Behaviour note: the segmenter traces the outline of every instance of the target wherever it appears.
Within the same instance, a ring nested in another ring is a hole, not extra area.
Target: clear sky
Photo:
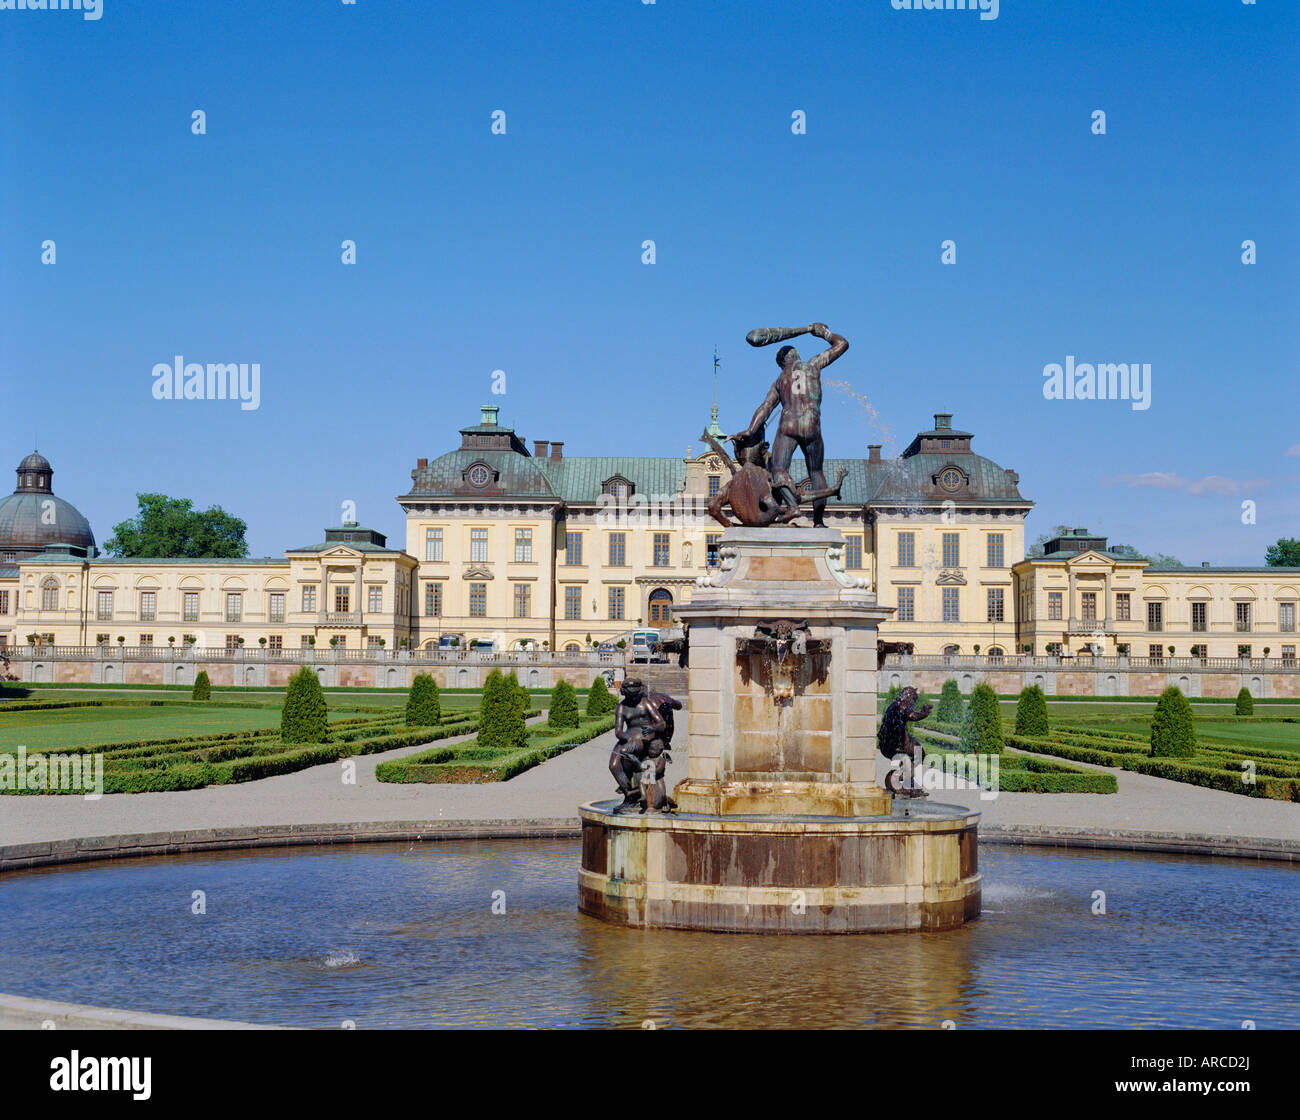
[[[828,456],[864,456],[871,441],[896,454],[940,410],[976,435],[975,450],[1019,471],[1033,537],[1062,521],[1193,562],[1261,564],[1268,542],[1300,534],[1299,99],[1300,5],[1291,0],[1001,1],[996,20],[963,11],[895,11],[890,1],[681,0],[189,3],[103,0],[103,15],[0,9],[0,466],[7,470],[38,442],[55,467],[55,490],[87,514],[101,544],[147,489],[221,505],[246,520],[254,556],[316,541],[350,499],[361,521],[403,540],[399,506],[417,457],[445,453],[487,402],[526,439],[564,439],[568,454],[683,455],[708,420],[716,343],[723,428],[742,428],[776,371],[771,352],[744,345],[749,328],[823,320],[852,343],[827,388],[824,423]],[[260,363],[260,405],[154,399],[152,369],[179,354],[187,361]],[[1150,408],[1115,400],[1045,400],[1043,368],[1067,360],[1151,364]],[[356,264],[340,263],[343,240],[356,241]],[[1257,524],[1241,524],[1244,500],[1257,502]],[[1257,243],[1257,264],[1242,264],[1244,240]],[[956,242],[956,264],[940,262],[944,240]],[[206,135],[192,133],[193,110],[206,112]],[[496,369],[506,371],[505,395],[491,394]]]

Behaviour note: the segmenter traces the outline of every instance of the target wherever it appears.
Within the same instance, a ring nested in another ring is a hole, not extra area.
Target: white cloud
[[[1186,478],[1174,472],[1147,472],[1142,474],[1128,474],[1115,476],[1106,480],[1107,484],[1117,484],[1135,488],[1152,488],[1182,491],[1195,496],[1210,494],[1232,497],[1251,493],[1274,484],[1276,479],[1256,479],[1238,480],[1220,476],[1207,476],[1195,480]]]

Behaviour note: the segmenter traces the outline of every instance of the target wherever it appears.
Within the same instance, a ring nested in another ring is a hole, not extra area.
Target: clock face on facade
[[[708,459],[707,466],[709,470],[720,470],[722,465],[720,460],[716,455]]]
[[[490,473],[487,467],[482,464],[477,464],[468,471],[468,479],[471,484],[478,487],[486,486],[490,479]]]
[[[948,467],[943,470],[939,477],[939,481],[942,488],[947,491],[952,492],[957,490],[961,487],[963,480],[961,472],[954,467]]]

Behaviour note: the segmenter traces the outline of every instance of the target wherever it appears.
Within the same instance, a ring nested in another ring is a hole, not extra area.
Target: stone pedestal
[[[951,928],[978,915],[980,892],[975,838],[979,814],[957,807],[903,802],[898,808],[882,783],[884,769],[877,757],[877,626],[893,609],[879,606],[867,581],[844,569],[842,536],[825,529],[733,529],[724,534],[719,547],[720,567],[701,580],[694,599],[675,612],[690,627],[688,773],[673,793],[680,814],[614,815],[616,800],[584,806],[580,910],[628,925],[736,931],[843,932]]]

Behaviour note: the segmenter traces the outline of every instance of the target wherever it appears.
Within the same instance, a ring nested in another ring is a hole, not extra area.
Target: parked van
[[[654,648],[660,640],[659,630],[634,630],[631,635],[629,644],[630,660],[634,663],[643,662],[647,663],[666,660],[664,655],[655,653]]]

